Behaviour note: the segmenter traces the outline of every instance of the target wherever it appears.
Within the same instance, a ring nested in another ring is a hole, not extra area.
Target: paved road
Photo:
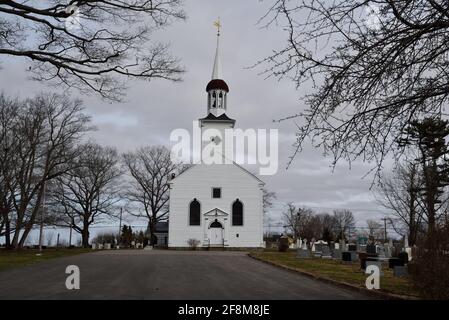
[[[0,272],[0,299],[369,299],[361,294],[314,280],[310,278],[277,268],[255,260],[240,252],[194,252],[172,251],[126,251],[104,251],[51,260],[31,266]],[[72,264],[79,266],[81,275],[81,289],[69,291],[65,287],[65,267]]]

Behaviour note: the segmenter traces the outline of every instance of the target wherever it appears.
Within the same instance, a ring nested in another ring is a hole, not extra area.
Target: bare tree
[[[374,240],[385,240],[384,232],[384,228],[381,223],[378,222],[374,220],[370,220],[370,219],[366,221],[367,227],[367,235]]]
[[[308,225],[313,216],[313,210],[306,208],[296,207],[292,202],[286,204],[286,208],[283,214],[283,221],[286,228],[292,233],[294,238],[299,238],[299,237],[311,239],[311,234],[310,229]]]
[[[398,234],[408,237],[410,245],[415,245],[423,222],[423,211],[420,202],[420,196],[419,192],[422,182],[419,171],[418,164],[410,162],[403,166],[398,164],[391,177],[382,177],[379,184],[378,192],[378,200],[381,205],[390,210],[394,217],[389,219],[391,225]]]
[[[10,246],[14,248],[22,247],[34,225],[40,210],[47,182],[65,173],[69,168],[68,164],[69,160],[75,157],[74,146],[84,132],[88,130],[89,117],[84,114],[80,100],[72,101],[66,96],[51,94],[41,94],[32,99],[17,102],[16,115],[7,130],[8,142],[8,151],[12,156],[13,163],[7,169],[11,182],[7,183],[12,201],[12,206],[10,212],[11,230],[14,230]]]
[[[262,20],[267,25],[277,25],[286,31],[288,39],[286,46],[278,50],[261,62],[265,67],[265,75],[274,77],[292,79],[299,89],[306,81],[313,87],[303,96],[303,104],[307,106],[305,111],[295,113],[282,119],[300,118],[294,157],[308,137],[312,137],[316,146],[323,148],[326,154],[332,154],[334,163],[341,159],[351,160],[360,159],[374,161],[378,171],[387,154],[401,155],[404,148],[398,148],[395,142],[403,133],[403,129],[412,120],[424,117],[441,116],[449,96],[448,58],[449,46],[449,2],[445,0],[362,0],[338,0],[334,1],[320,0],[276,0],[270,10]]]
[[[179,75],[182,71],[176,59],[169,55],[167,45],[150,41],[155,31],[165,27],[175,20],[185,19],[181,6],[181,0],[135,0],[131,1],[115,0],[104,1],[88,0],[74,0],[62,1],[46,0],[21,1],[0,1],[0,55],[7,55],[12,57],[25,58],[31,63],[29,69],[34,79],[76,88],[85,92],[93,91],[108,99],[119,100],[123,93],[129,78],[139,78],[147,80],[158,78],[179,80]]]
[[[341,239],[346,239],[350,237],[351,231],[355,232],[355,221],[356,223],[354,216],[352,212],[348,210],[334,210],[333,214],[334,222],[335,234]]]
[[[13,176],[13,167],[16,165],[14,155],[15,157],[12,132],[18,116],[17,112],[19,109],[19,101],[16,99],[11,99],[0,93],[0,236],[5,236],[5,245],[8,249],[11,244],[10,236],[14,230],[12,225],[13,203],[13,199],[15,187],[15,180]]]
[[[69,171],[55,179],[55,184],[50,193],[53,205],[51,207],[54,214],[57,214],[56,224],[71,227],[77,232],[81,234],[83,247],[89,247],[90,226],[101,221],[105,217],[110,218],[116,216],[117,212],[115,204],[120,200],[119,195],[119,179],[121,172],[117,164],[119,160],[116,149],[109,147],[104,147],[90,142],[78,147],[78,156],[72,160]]]
[[[262,189],[263,193],[263,212],[266,213],[269,211],[267,210],[273,207],[273,201],[277,199],[276,193],[275,192],[271,192],[264,188]]]
[[[185,169],[182,165],[172,162],[170,155],[170,151],[164,146],[154,147],[146,146],[141,148],[134,152],[130,152],[123,155],[123,163],[130,177],[127,188],[123,195],[128,200],[129,204],[127,211],[132,215],[140,217],[145,216],[148,220],[148,230],[150,234],[150,244],[153,245],[155,241],[155,229],[157,222],[166,220],[168,216],[169,187],[168,183],[173,174],[177,174]]]

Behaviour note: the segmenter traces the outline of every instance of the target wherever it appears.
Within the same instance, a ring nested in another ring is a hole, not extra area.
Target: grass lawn
[[[42,255],[35,255],[39,253],[39,250],[31,249],[25,249],[18,251],[10,250],[6,250],[0,249],[0,272],[7,269],[23,266],[34,264],[43,261],[56,258],[75,255],[93,251],[90,249],[76,248],[70,249],[66,249],[62,248],[60,249],[47,249],[43,250]]]
[[[292,268],[312,274],[320,277],[347,283],[365,288],[366,275],[361,271],[359,262],[351,263],[329,259],[300,259],[296,258],[296,252],[288,252],[284,253],[276,252],[252,252],[251,255],[260,259]],[[413,288],[408,278],[398,278],[393,276],[392,270],[388,269],[388,266],[384,266],[382,270],[384,274],[380,280],[380,291],[402,295],[415,296],[419,296]]]

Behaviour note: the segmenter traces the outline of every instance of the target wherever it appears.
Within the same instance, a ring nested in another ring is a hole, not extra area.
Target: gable
[[[239,181],[246,181],[257,184],[263,186],[265,183],[261,180],[258,177],[234,162],[230,164],[196,164],[192,166],[170,181],[169,184],[176,184],[179,182],[187,180],[191,181],[193,179],[203,178],[207,177],[209,180],[216,179],[224,179],[232,177],[235,179],[237,176]]]

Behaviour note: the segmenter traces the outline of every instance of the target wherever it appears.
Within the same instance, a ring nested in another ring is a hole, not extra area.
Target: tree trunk
[[[158,220],[152,219],[151,219],[149,223],[150,239],[150,245],[153,246],[155,245],[155,228],[157,221]]]
[[[84,225],[84,227],[81,233],[82,239],[82,244],[83,248],[88,248],[90,247],[89,242],[90,233],[89,232],[89,226]]]

